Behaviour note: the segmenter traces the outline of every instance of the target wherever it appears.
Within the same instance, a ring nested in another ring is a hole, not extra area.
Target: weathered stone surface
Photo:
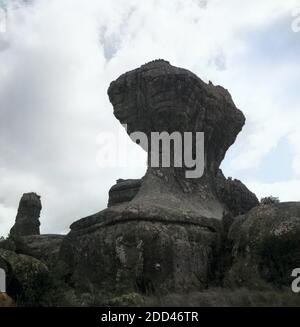
[[[240,286],[259,287],[265,282],[275,285],[283,285],[290,286],[292,280],[291,273],[294,268],[300,267],[300,202],[287,202],[268,205],[261,205],[252,209],[247,214],[237,217],[229,232],[229,239],[232,241],[233,247],[232,253],[233,257],[233,265],[226,277],[225,284]]]
[[[120,77],[109,86],[108,94],[116,116],[122,124],[127,124],[128,134],[138,131],[146,133],[149,138],[151,132],[205,132],[205,164],[203,177],[186,179],[186,167],[176,167],[172,161],[170,167],[149,167],[145,176],[140,180],[122,180],[110,189],[109,208],[99,213],[75,222],[71,227],[71,231],[64,240],[61,249],[60,258],[67,266],[66,274],[71,284],[86,291],[91,286],[116,292],[140,290],[147,292],[158,290],[162,292],[173,290],[204,289],[213,278],[215,265],[220,251],[222,225],[221,220],[228,207],[219,200],[216,187],[216,177],[218,169],[227,149],[234,141],[245,122],[243,114],[235,106],[228,91],[221,87],[205,83],[192,73],[186,70],[172,66],[167,61],[159,60],[147,64]],[[148,161],[150,164],[153,153],[151,147],[148,152]],[[195,154],[196,149],[194,139],[190,150]]]
[[[187,179],[185,175],[186,167],[175,167],[173,162],[169,168],[154,168],[149,166],[147,173],[142,182],[140,190],[130,204],[140,207],[151,205],[159,210],[175,209],[179,212],[190,211],[200,216],[211,218],[222,219],[225,208],[218,198],[216,191],[215,178],[219,167],[229,146],[235,141],[237,135],[244,125],[245,119],[241,111],[236,108],[228,91],[220,86],[215,86],[211,83],[207,84],[190,71],[175,67],[163,60],[155,60],[123,75],[111,84],[108,91],[109,98],[114,108],[115,117],[123,124],[127,124],[127,133],[144,132],[150,141],[152,132],[178,132],[182,134],[186,132],[205,132],[205,160],[204,175],[200,178]],[[149,143],[148,161],[150,164],[153,152]],[[196,148],[194,140],[190,150],[196,154]]]
[[[121,203],[131,201],[137,194],[140,188],[141,184],[141,179],[126,179],[128,180],[119,179],[116,184],[112,186],[109,192],[109,199],[108,206],[110,206]]]
[[[40,223],[39,218],[42,207],[41,203],[40,196],[35,193],[26,193],[21,198],[16,219],[15,225],[11,228],[10,233],[11,236],[40,235],[40,228],[39,230]]]
[[[32,257],[16,253],[8,250],[0,249],[0,260],[6,264],[4,268],[7,276],[7,293],[14,299],[18,299],[18,301],[27,303],[25,305],[33,305],[39,303],[39,299],[48,285],[49,281],[49,271],[46,265]]]
[[[220,168],[217,175],[216,182],[217,194],[222,203],[224,203],[232,217],[238,216],[247,212],[251,209],[260,204],[255,194],[248,189],[240,180],[229,178],[226,179]],[[109,206],[122,203],[131,201],[137,194],[140,189],[142,181],[141,179],[136,179],[134,180],[130,179],[128,180],[120,180],[110,189],[109,194]]]
[[[170,133],[176,131],[181,132],[196,131],[205,132],[206,139],[205,143],[206,159],[206,171],[215,174],[228,148],[235,140],[245,121],[244,115],[236,108],[228,91],[220,86],[215,86],[211,83],[207,84],[190,71],[170,65],[166,60],[155,60],[123,75],[111,84],[108,91],[109,98],[114,107],[114,113],[117,119],[123,124],[127,124],[128,134],[137,131],[145,132],[150,138],[150,133],[166,131]]]
[[[28,255],[37,259],[47,264],[48,267],[52,267],[56,265],[58,258],[60,247],[64,238],[64,235],[57,235],[53,234],[49,235],[45,234],[43,235],[33,235],[20,237],[15,240],[15,252],[23,254]]]
[[[216,180],[217,188],[217,193],[221,201],[226,204],[229,211],[233,217],[244,214],[254,207],[258,206],[259,202],[255,194],[250,191],[240,180],[229,178],[226,179],[223,174],[221,169],[219,169]]]
[[[150,292],[155,291],[166,292],[170,290],[185,290],[195,288],[200,289],[205,288],[213,276],[214,256],[220,245],[220,234],[218,221],[211,219],[204,219],[199,222],[198,218],[173,216],[173,220],[161,213],[152,212],[153,216],[138,213],[134,208],[125,210],[124,205],[116,205],[88,218],[80,220],[71,226],[71,231],[63,242],[60,259],[69,265],[67,273],[71,275],[70,279],[78,288],[88,289],[90,285],[95,285],[101,289],[118,293],[134,291]]]

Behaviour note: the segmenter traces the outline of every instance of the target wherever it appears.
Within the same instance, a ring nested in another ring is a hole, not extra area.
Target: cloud
[[[295,179],[295,180],[281,182],[267,183],[263,183],[259,181],[255,181],[247,182],[248,186],[254,191],[259,198],[266,196],[274,196],[279,198],[281,202],[290,201],[300,201],[299,190],[300,184],[300,180]]]
[[[190,69],[206,81],[210,80],[229,89],[236,103],[247,115],[247,124],[234,147],[230,150],[224,163],[225,172],[236,177],[242,177],[260,192],[259,180],[254,183],[247,174],[261,165],[271,151],[275,149],[283,137],[291,144],[293,165],[296,176],[300,156],[298,127],[300,119],[297,113],[298,91],[295,85],[299,64],[295,52],[299,51],[299,35],[291,32],[291,12],[297,5],[297,1],[289,0],[283,2],[278,0],[243,2],[237,0],[221,1],[172,0],[158,1],[118,0],[114,1],[44,0],[29,1],[11,1],[8,10],[8,32],[0,37],[0,172],[1,176],[0,197],[0,234],[7,233],[14,220],[19,200],[23,192],[36,191],[42,195],[43,207],[41,222],[43,232],[67,232],[69,225],[76,220],[106,207],[108,188],[119,178],[141,177],[146,167],[120,167],[102,168],[97,165],[97,158],[102,149],[98,142],[100,132],[117,132],[119,124],[113,116],[106,92],[110,82],[121,74],[152,59],[165,58],[173,64]],[[132,143],[130,150],[137,156],[142,151]],[[296,187],[291,187],[289,194],[293,198]],[[261,184],[261,190],[268,191],[267,186]]]

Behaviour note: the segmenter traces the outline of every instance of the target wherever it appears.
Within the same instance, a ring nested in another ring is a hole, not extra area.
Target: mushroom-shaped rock
[[[60,259],[66,263],[66,274],[75,285],[87,290],[92,285],[97,289],[111,292],[154,291],[164,292],[206,288],[215,277],[217,262],[220,254],[222,218],[227,209],[218,196],[216,178],[220,164],[228,148],[234,141],[245,121],[243,114],[235,106],[229,94],[224,88],[205,83],[194,74],[187,70],[175,67],[162,60],[157,60],[125,74],[110,84],[108,93],[116,117],[123,124],[127,124],[127,130],[133,140],[132,133],[141,132],[151,141],[152,132],[177,132],[183,138],[185,132],[193,134],[188,146],[183,142],[183,149],[196,156],[198,150],[195,133],[200,132],[204,133],[204,174],[195,178],[189,178],[185,173],[192,168],[185,164],[179,167],[172,159],[169,166],[159,165],[153,168],[152,161],[155,148],[140,144],[148,153],[148,167],[146,175],[140,180],[122,180],[110,189],[109,208],[90,216],[79,220],[71,225],[71,231],[63,241],[60,252]],[[175,147],[170,149],[171,155],[175,155]]]
[[[236,108],[228,91],[220,86],[215,86],[211,83],[207,84],[190,71],[172,66],[165,60],[156,60],[124,74],[111,84],[108,91],[109,98],[114,108],[114,113],[116,117],[122,124],[127,125],[127,131],[132,137],[132,133],[141,132],[147,136],[148,143],[141,142],[144,149],[148,149],[148,171],[142,182],[140,190],[130,204],[143,215],[151,211],[169,213],[175,210],[182,215],[188,212],[193,216],[221,219],[226,209],[218,198],[215,180],[218,170],[227,150],[233,143],[244,125],[245,119],[241,111]],[[153,133],[161,133],[166,131],[170,135],[175,132],[181,136],[181,144],[179,154],[182,164],[181,168],[172,158],[178,157],[174,147],[168,147],[171,154],[170,167],[166,167],[160,164],[154,168],[152,164],[153,155],[157,155],[156,149],[152,148]],[[196,132],[204,132],[204,173],[197,178],[186,178],[187,168],[182,157],[186,153],[192,153],[194,157],[198,155],[199,149],[196,144]],[[186,133],[191,133],[191,144],[185,142]]]
[[[207,84],[193,73],[187,70],[173,66],[168,62],[163,60],[155,60],[121,76],[110,85],[108,92],[109,98],[114,108],[114,115],[122,124],[126,124],[128,133],[139,132],[145,132],[150,140],[152,132],[205,132],[205,172],[214,174],[215,176],[229,146],[233,144],[237,135],[241,130],[245,122],[245,118],[242,112],[237,109],[228,91],[220,86],[215,86],[211,83]]]

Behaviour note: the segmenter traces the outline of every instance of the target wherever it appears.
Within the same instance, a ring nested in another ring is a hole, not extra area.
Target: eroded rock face
[[[49,283],[49,271],[47,266],[38,260],[32,257],[20,254],[16,254],[15,252],[2,249],[0,249],[0,264],[6,272],[7,280],[7,292],[13,299],[17,299],[21,302],[24,302],[27,306],[39,303],[40,298],[47,287]]]
[[[259,202],[255,194],[248,189],[240,180],[229,178],[226,179],[220,168],[217,175],[216,182],[217,194],[221,202],[225,204],[232,218],[246,213],[254,207],[259,205]],[[120,180],[110,189],[109,194],[109,206],[120,204],[125,202],[129,202],[134,199],[140,189],[142,181],[140,178],[135,180]]]
[[[35,193],[27,193],[22,196],[20,201],[17,215],[15,225],[11,228],[10,233],[11,237],[12,236],[40,235],[40,223],[39,218],[42,207],[41,203],[40,196]]]
[[[235,217],[239,215],[245,214],[253,208],[259,205],[259,202],[255,194],[250,191],[240,180],[229,178],[226,179],[221,170],[219,169],[216,180],[217,188],[217,193],[221,202],[225,203],[232,217]]]
[[[109,200],[108,205],[109,207],[113,205],[125,202],[128,202],[132,200],[137,194],[141,186],[141,179],[126,179],[128,180],[119,179],[116,184],[112,186],[109,192]]]
[[[229,232],[229,238],[232,242],[233,265],[229,271],[226,278],[226,284],[237,286],[260,287],[264,281],[275,285],[281,285],[290,286],[292,281],[291,273],[293,269],[300,267],[300,202],[288,202],[266,205],[260,205],[254,208],[244,215],[237,217]]]
[[[60,254],[61,261],[67,265],[67,275],[71,284],[86,291],[92,285],[97,288],[117,292],[138,290],[147,292],[159,290],[163,292],[205,288],[212,279],[220,248],[222,224],[221,220],[228,209],[218,197],[216,179],[218,169],[227,149],[234,141],[245,121],[243,114],[235,106],[227,90],[219,86],[205,83],[192,73],[186,70],[172,66],[167,61],[159,60],[147,64],[123,75],[111,84],[108,93],[116,116],[122,124],[127,124],[128,133],[140,131],[149,136],[151,132],[205,132],[205,167],[203,177],[186,179],[186,167],[176,167],[172,162],[170,167],[149,167],[145,176],[140,180],[119,181],[110,191],[109,207],[101,212],[75,222],[71,227],[71,231],[63,241]],[[148,161],[150,164],[152,152],[150,147],[148,154]],[[193,142],[191,151],[195,152],[196,148]]]
[[[228,91],[220,86],[215,86],[211,83],[207,84],[190,71],[170,65],[166,60],[156,60],[124,74],[111,84],[108,91],[109,98],[114,108],[114,113],[117,119],[123,124],[127,124],[129,133],[138,131],[146,133],[150,139],[150,132],[205,132],[205,140],[206,173],[216,174],[220,164],[229,146],[233,144],[245,121],[244,115],[236,108]]]
[[[56,264],[57,264],[60,247],[64,238],[64,235],[45,234],[43,235],[33,235],[25,236],[17,238],[14,242],[15,251],[18,253],[27,255],[35,258],[43,262],[50,268],[55,268]]]
[[[126,217],[122,213],[125,206],[117,205],[97,214],[74,223],[71,227],[71,231],[63,242],[60,259],[67,264],[70,270],[66,273],[72,275],[71,282],[79,288],[87,289],[92,285],[111,292],[130,292],[134,291],[147,292],[166,292],[172,290],[183,291],[195,288],[200,289],[207,287],[209,281],[213,279],[213,267],[215,254],[219,251],[220,241],[220,231],[214,220],[204,219],[200,222],[190,217],[173,217],[173,222],[162,214],[147,219],[137,216],[137,212],[133,210],[130,216],[126,211]]]
[[[143,207],[155,207],[159,210],[175,209],[181,213],[190,212],[194,215],[218,219],[222,219],[226,208],[218,197],[215,180],[219,166],[229,146],[233,143],[245,122],[242,112],[236,108],[228,91],[221,87],[205,83],[194,74],[187,70],[175,67],[162,60],[157,60],[125,74],[120,77],[110,85],[108,92],[110,100],[113,105],[115,116],[122,124],[126,124],[128,133],[141,132],[146,134],[150,141],[152,132],[178,132],[182,134],[186,132],[204,132],[205,142],[204,141],[205,160],[204,175],[200,178],[186,178],[186,167],[175,167],[171,161],[171,167],[150,167],[152,153],[151,142],[148,143],[148,156],[149,168],[142,182],[141,187],[135,198],[131,202],[131,206],[135,206],[137,210],[145,211]],[[194,140],[190,150],[195,154],[196,148]],[[173,152],[171,147],[171,157]]]

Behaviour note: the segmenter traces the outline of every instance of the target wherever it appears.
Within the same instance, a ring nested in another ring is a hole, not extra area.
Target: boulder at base
[[[229,232],[229,238],[232,243],[233,247],[232,253],[233,257],[233,265],[227,274],[225,284],[232,286],[237,286],[260,287],[264,282],[280,286],[286,286],[290,287],[293,278],[291,274],[294,269],[300,267],[300,202],[287,202],[265,205],[259,205],[244,215],[237,217]]]

